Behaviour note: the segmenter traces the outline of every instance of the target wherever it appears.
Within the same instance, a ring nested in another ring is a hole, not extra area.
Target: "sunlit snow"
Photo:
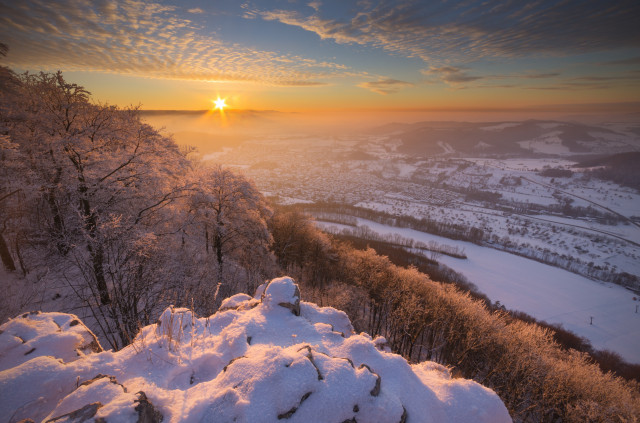
[[[161,418],[166,422],[346,422],[511,422],[506,408],[494,392],[472,381],[452,378],[446,368],[433,362],[410,365],[401,357],[387,351],[384,338],[373,339],[367,334],[355,334],[345,313],[329,307],[322,308],[310,303],[300,302],[298,288],[291,278],[277,278],[259,288],[255,297],[238,294],[224,301],[220,311],[207,318],[197,318],[186,308],[168,308],[157,323],[143,328],[131,345],[118,352],[100,352],[94,336],[75,316],[59,313],[26,313],[2,325],[0,337],[0,422],[31,418],[37,421],[65,416],[60,421],[74,421],[71,415],[110,421],[136,421],[143,414],[155,421]]]

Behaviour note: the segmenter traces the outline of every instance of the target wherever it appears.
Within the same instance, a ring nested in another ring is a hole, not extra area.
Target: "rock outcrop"
[[[345,312],[300,301],[299,288],[291,278],[283,277],[262,285],[254,296],[238,294],[225,300],[217,313],[207,318],[197,318],[189,309],[168,307],[155,324],[143,328],[131,345],[118,352],[83,351],[81,347],[94,338],[82,324],[82,331],[76,333],[75,316],[41,313],[37,319],[17,318],[2,326],[2,336],[24,339],[26,343],[39,339],[26,347],[14,341],[0,360],[0,409],[6,410],[0,421],[30,418],[35,421],[70,422],[92,421],[169,422],[354,422],[363,423],[434,422],[511,422],[507,410],[494,392],[472,381],[452,378],[445,367],[429,362],[411,366],[403,358],[388,351],[383,338],[372,339],[368,334],[355,334]],[[38,350],[58,353],[38,356]],[[58,347],[47,347],[47,339]],[[31,347],[36,349],[25,356]]]

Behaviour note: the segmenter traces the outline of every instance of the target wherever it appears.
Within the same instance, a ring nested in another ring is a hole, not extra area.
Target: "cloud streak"
[[[640,56],[636,57],[634,57],[626,59],[613,61],[606,62],[603,64],[608,65],[614,65],[631,66],[635,66],[640,65]]]
[[[486,77],[471,75],[461,68],[450,66],[443,66],[441,67],[432,67],[427,70],[423,70],[423,74],[429,76],[434,75],[444,82],[450,85],[456,86],[460,84],[473,82],[484,78]]]
[[[534,0],[527,2],[497,0],[425,1],[342,0],[338,3],[317,0],[291,1],[250,0],[241,4],[232,2],[211,7],[165,3],[171,0],[0,0],[0,40],[10,46],[10,52],[2,63],[16,68],[117,73],[157,78],[231,82],[246,82],[285,87],[315,87],[348,83],[382,95],[393,94],[419,84],[444,84],[455,89],[469,88],[592,89],[615,86],[638,86],[640,31],[636,22],[640,12],[638,0]],[[598,59],[586,59],[575,54],[607,52]],[[519,74],[497,67],[509,62],[508,69],[530,69]],[[533,59],[553,57],[551,68]],[[367,66],[371,73],[359,70],[357,66]],[[397,66],[389,58],[401,58]],[[297,39],[301,29],[309,32]],[[574,56],[575,60],[557,60]]]
[[[358,85],[358,87],[364,88],[376,93],[384,95],[394,93],[400,91],[401,89],[409,87],[415,84],[399,80],[391,79],[383,79],[376,81],[364,82]]]
[[[346,14],[337,17],[317,11],[275,10],[259,10],[254,12],[266,20],[277,21],[313,32],[323,39],[331,39],[338,43],[352,43],[382,48],[390,52],[442,63],[448,60],[466,62],[490,57],[520,57],[533,54],[561,55],[599,51],[616,48],[640,46],[640,31],[636,21],[640,13],[640,3],[635,0],[621,0],[614,2],[599,0],[541,0],[526,2],[495,0],[455,2],[423,1],[419,0],[398,2],[384,1],[361,2],[359,6],[352,0],[353,5]]]
[[[344,65],[290,54],[262,50],[227,42],[210,35],[188,18],[177,13],[177,7],[133,0],[103,0],[99,1],[81,0],[28,0],[22,1],[0,0],[3,12],[0,18],[0,37],[11,49],[4,63],[14,67],[49,69],[63,69],[69,71],[94,71],[138,75],[160,78],[217,81],[248,81],[277,86],[310,86],[325,85],[327,79],[363,75]],[[194,8],[187,11],[192,15],[202,15],[202,9]]]

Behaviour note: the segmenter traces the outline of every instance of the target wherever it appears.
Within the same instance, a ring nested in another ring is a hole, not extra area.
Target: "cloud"
[[[307,4],[307,5],[313,9],[317,12],[319,11],[320,7],[323,4],[319,1],[312,1]]]
[[[408,82],[392,79],[384,79],[376,81],[365,82],[358,85],[358,87],[364,88],[376,93],[384,95],[394,93],[404,88],[409,87],[415,85]]]
[[[531,74],[519,75],[519,77],[529,79],[544,79],[557,77],[561,75],[560,73],[533,73],[535,74]]]
[[[543,86],[534,86],[520,87],[529,90],[536,90],[559,91],[581,91],[586,89],[591,90],[605,90],[613,88],[609,84],[593,83],[568,82],[563,82],[558,84]]]
[[[314,81],[292,80],[288,81],[286,80],[282,80],[275,84],[280,86],[297,87],[310,87],[327,86],[331,84],[329,84],[324,82]]]
[[[562,74],[558,72],[551,72],[543,73],[530,71],[524,73],[502,74],[484,74],[482,75],[470,74],[467,67],[447,66],[433,67],[421,70],[422,74],[428,77],[430,82],[439,81],[443,82],[455,88],[521,88],[526,84],[531,83],[522,80],[540,80],[558,78]],[[481,82],[477,84],[474,82]]]
[[[422,71],[423,74],[428,76],[435,75],[440,80],[450,85],[459,87],[462,84],[477,81],[486,77],[480,76],[470,75],[464,70],[460,68],[451,66],[443,66],[441,67],[433,67]]]
[[[331,39],[338,43],[369,45],[409,57],[418,57],[423,60],[469,62],[483,58],[518,57],[535,54],[562,55],[640,46],[640,31],[636,21],[640,13],[640,3],[636,0],[620,0],[612,3],[606,0],[542,0],[526,2],[495,0],[471,0],[463,2],[444,2],[415,0],[407,1],[381,1],[357,2],[353,0],[343,0],[350,5],[342,15],[329,15],[330,9],[323,15],[316,10],[311,14],[289,9],[256,11],[264,20],[275,20],[313,32],[323,39]]]
[[[639,78],[636,76],[620,75],[596,76],[590,75],[586,75],[588,76],[584,76],[572,78],[573,81],[599,82],[622,81],[637,81]]]
[[[332,39],[339,43],[351,43],[364,44],[375,41],[367,36],[350,31],[348,24],[337,21],[330,18],[324,19],[314,15],[306,17],[296,11],[279,10],[275,11],[253,11],[265,20],[272,21],[278,21],[285,24],[300,27],[308,31],[316,33],[322,39]]]
[[[200,8],[190,8],[192,9],[188,9],[189,14],[190,13],[197,14],[203,14],[204,12],[204,10]]]
[[[634,74],[634,72],[628,72],[628,73],[616,75],[586,75],[577,77],[565,78],[559,80],[555,83],[550,85],[540,85],[521,87],[526,89],[547,90],[565,90],[570,91],[585,90],[607,90],[616,87],[628,87],[631,89],[637,89],[640,79],[640,74]]]
[[[58,0],[54,2],[46,0],[1,0],[3,11],[0,20],[0,39],[10,47],[9,55],[3,60],[6,65],[19,68],[74,71],[92,71],[139,75],[157,78],[222,81],[243,81],[285,86],[312,86],[326,84],[326,79],[365,75],[342,64],[318,60],[297,55],[255,49],[216,38],[190,20],[187,15],[179,15],[177,7],[133,0]],[[190,9],[190,13],[199,13],[199,9]]]
[[[618,60],[606,62],[603,64],[608,65],[640,65],[640,56],[636,57],[635,57],[627,59]]]

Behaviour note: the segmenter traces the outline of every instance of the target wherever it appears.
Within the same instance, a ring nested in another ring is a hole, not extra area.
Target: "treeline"
[[[568,178],[573,176],[573,172],[569,169],[559,168],[554,168],[546,167],[541,171],[537,173],[541,176],[555,178],[557,177],[562,178]]]
[[[508,212],[512,212],[520,214],[537,215],[552,215],[569,217],[574,218],[586,218],[594,220],[605,225],[614,225],[624,223],[625,219],[618,215],[608,212],[602,211],[590,205],[586,206],[572,206],[573,198],[562,196],[558,191],[552,195],[560,202],[557,204],[541,205],[541,204],[521,202],[512,200],[494,205],[493,209]]]
[[[332,237],[339,241],[345,241],[357,249],[364,250],[372,248],[380,255],[388,257],[391,263],[403,267],[414,267],[421,272],[427,275],[431,280],[454,285],[462,291],[468,293],[473,299],[480,300],[489,310],[505,312],[516,318],[529,323],[534,323],[551,331],[554,340],[564,349],[572,349],[587,353],[599,366],[605,372],[612,371],[627,380],[635,380],[640,382],[640,364],[629,364],[618,354],[611,351],[595,350],[589,340],[565,329],[561,324],[554,324],[539,320],[523,312],[506,309],[499,301],[493,302],[463,275],[446,266],[419,253],[383,241],[367,240],[351,235],[341,233]]]
[[[298,212],[276,213],[271,222],[276,257],[285,272],[295,275],[303,285],[308,300],[339,308],[347,312],[357,330],[385,336],[391,349],[415,362],[428,359],[451,366],[454,373],[473,379],[495,390],[504,401],[515,421],[528,422],[637,422],[640,414],[640,395],[638,383],[626,381],[612,373],[604,373],[586,353],[564,348],[554,340],[552,330],[522,320],[504,311],[492,309],[483,300],[474,298],[453,285],[434,282],[415,268],[401,268],[371,249],[359,250],[347,244],[333,241],[317,229]]]
[[[297,210],[312,213],[327,213],[335,215],[339,215],[352,216],[374,221],[381,224],[395,227],[399,227],[415,229],[420,231],[457,240],[465,240],[478,244],[491,237],[483,229],[478,227],[444,222],[439,221],[425,217],[419,218],[403,215],[402,216],[394,215],[361,207],[344,204],[325,202],[317,202],[313,204],[297,204],[286,206],[286,210]]]
[[[342,232],[337,234],[332,234],[332,239],[341,242],[345,242],[357,249],[364,250],[371,248],[375,250],[378,254],[386,257],[395,265],[403,267],[413,267],[428,276],[431,280],[444,283],[453,284],[464,292],[468,292],[472,298],[480,300],[489,307],[494,307],[490,299],[483,293],[478,290],[477,286],[469,281],[466,277],[447,266],[433,259],[428,257],[421,250],[408,250],[404,247],[392,244],[388,242],[364,239],[354,235]]]
[[[203,315],[211,314],[223,298],[242,290],[251,290],[276,270],[269,248],[271,237],[266,224],[272,212],[254,185],[241,175],[220,167],[203,167],[189,160],[190,150],[178,148],[174,141],[143,122],[135,108],[121,108],[92,102],[84,87],[66,81],[61,73],[16,74],[0,66],[0,247],[0,258],[8,278],[1,280],[0,319],[12,317],[23,308],[54,307],[80,315],[111,348],[119,349],[131,342],[141,326],[150,324],[168,304],[190,306]]]
[[[320,216],[334,216],[334,220],[338,220],[337,216],[343,214],[347,220],[350,216],[357,217],[394,227],[408,228],[456,240],[468,241],[479,245],[486,246],[504,251],[567,270],[592,279],[613,283],[640,293],[640,277],[626,272],[619,272],[607,266],[603,267],[571,255],[559,253],[550,249],[526,244],[521,245],[506,236],[500,237],[482,228],[471,226],[441,222],[425,217],[419,219],[412,216],[403,216],[393,215],[383,212],[350,205],[324,202],[312,204],[298,204],[285,206],[286,210],[307,212]],[[351,224],[348,220],[339,223]]]
[[[584,172],[584,177],[595,177],[604,180],[609,180],[621,185],[630,187],[640,191],[640,172],[637,165],[640,156],[640,152],[635,151],[631,152],[621,153],[597,159],[585,160],[577,166],[585,168],[591,167],[594,168]]]
[[[408,249],[414,249],[429,252],[433,261],[442,255],[447,255],[455,258],[466,259],[465,249],[460,247],[441,244],[434,240],[432,240],[427,243],[402,236],[398,234],[381,234],[373,230],[366,225],[357,225],[357,219],[352,228],[325,227],[325,231],[335,235],[339,235],[352,236],[356,238],[387,243],[394,246],[399,246]],[[326,214],[316,214],[316,218],[323,221],[349,225],[355,218],[350,216],[338,215],[334,215]]]

